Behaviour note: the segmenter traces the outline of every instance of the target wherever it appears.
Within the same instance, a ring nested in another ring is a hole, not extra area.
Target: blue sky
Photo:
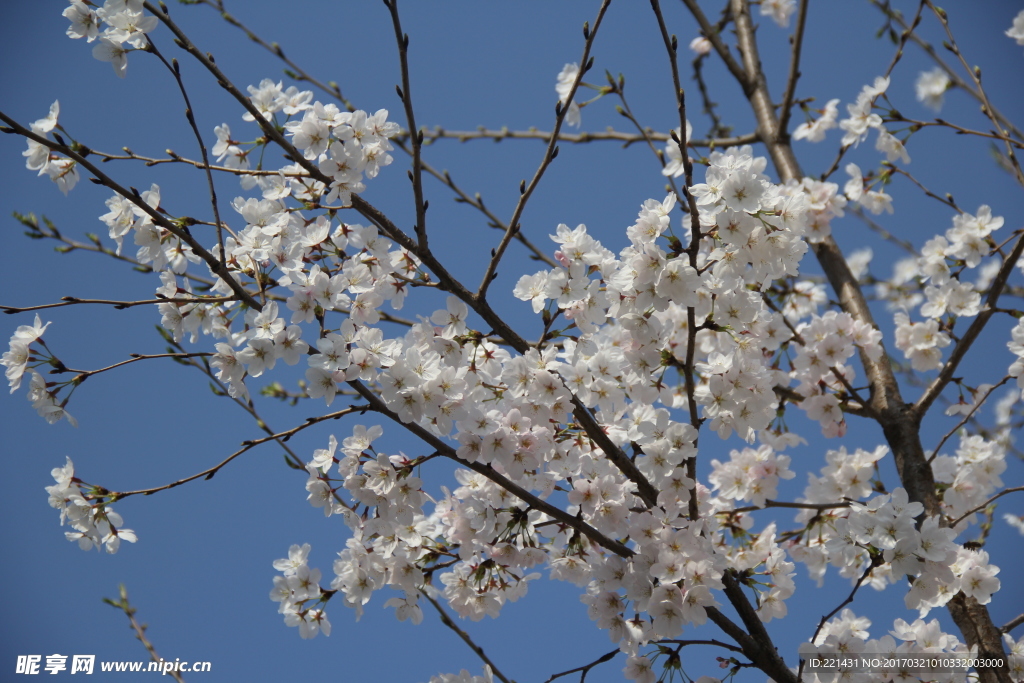
[[[167,659],[212,661],[212,673],[187,676],[190,681],[278,680],[287,677],[424,682],[437,672],[480,671],[477,658],[429,613],[420,627],[397,623],[379,593],[357,624],[347,609],[331,603],[332,636],[302,642],[268,599],[275,561],[294,543],[312,543],[311,561],[329,577],[332,558],[343,548],[348,529],[306,503],[305,476],[284,467],[280,452],[268,445],[249,452],[213,478],[114,506],[141,538],[114,556],[83,552],[66,540],[43,490],[67,455],[85,480],[121,491],[165,484],[211,466],[259,433],[248,414],[211,393],[202,374],[158,359],[95,376],[80,387],[68,407],[81,426],[47,425],[18,392],[0,392],[0,470],[10,517],[1,535],[8,560],[0,564],[0,669],[9,677],[17,654],[95,654],[98,660],[145,660],[121,613],[101,603],[124,582],[157,650]],[[580,59],[583,21],[593,19],[598,3],[404,3],[400,11],[411,40],[412,92],[420,125],[469,130],[477,127],[549,130],[554,120],[555,78],[564,64]],[[90,55],[90,45],[66,38],[61,2],[12,3],[0,28],[0,109],[26,124],[44,116],[54,99],[61,100],[61,125],[93,149],[160,155],[168,148],[192,157],[196,150],[174,82],[153,58],[133,53],[124,81]],[[0,304],[28,306],[62,298],[149,299],[159,281],[103,256],[89,253],[54,254],[52,242],[27,240],[10,212],[45,214],[73,240],[107,232],[97,219],[110,192],[84,181],[67,197],[23,167],[23,140],[0,135],[0,224],[6,247],[0,278]],[[389,18],[381,3],[296,2],[294,14],[282,16],[280,3],[251,0],[227,4],[237,18],[323,80],[335,80],[355,106],[405,122],[393,87],[400,79]],[[649,149],[606,142],[562,147],[523,218],[523,231],[547,252],[557,223],[585,224],[614,252],[626,245],[625,231],[644,199],[665,197],[663,178]],[[590,622],[573,585],[538,581],[496,621],[462,624],[510,677],[529,682],[585,663],[615,647]],[[873,36],[883,19],[867,2],[812,3],[799,96],[849,101],[887,67],[895,48]],[[586,80],[600,85],[604,70],[625,75],[630,106],[643,124],[663,132],[678,125],[664,52],[647,2],[613,3],[594,50],[595,68]],[[992,161],[983,142],[926,130],[912,140],[910,171],[938,194],[951,192],[968,212],[986,203],[1006,219],[1003,238],[1024,221],[1024,193]],[[95,369],[140,353],[162,352],[155,310],[81,306],[45,311],[47,342],[70,366]],[[544,151],[540,141],[442,141],[425,148],[425,158],[506,219],[512,213],[521,178],[530,178]],[[1021,2],[946,3],[958,41],[970,62],[980,64],[996,106],[1012,117],[1024,114],[1024,50],[1004,35]],[[240,87],[282,77],[281,64],[205,8],[170,5],[174,18]],[[500,238],[477,212],[452,202],[450,190],[427,180],[432,236],[455,276],[478,282],[487,250]],[[238,135],[255,130],[241,121],[241,109],[159,28],[152,36],[162,51],[179,58],[204,140],[213,145],[213,126],[227,122]],[[139,190],[159,182],[165,208],[179,215],[206,215],[205,181],[198,173],[112,161],[105,170]],[[832,574],[819,591],[798,565],[799,591],[789,602],[791,617],[771,628],[786,656],[849,591],[848,583]],[[903,183],[895,185],[896,213],[880,220],[889,231],[917,245],[951,226],[951,212]],[[1024,557],[1020,536],[997,520],[989,547],[1004,584],[991,609],[997,625],[1020,613],[1024,592],[1012,574]],[[401,225],[410,225],[414,213],[401,152],[365,194]],[[541,325],[510,292],[518,276],[539,269],[519,248],[512,248],[491,295],[530,338]],[[1010,323],[999,319],[984,336],[963,374],[990,383],[1002,377],[1012,358],[1005,348]],[[737,88],[714,57],[705,69],[720,114],[739,134],[750,131],[753,119]],[[931,63],[911,45],[894,76],[889,97],[910,118],[935,116],[913,98],[913,81]],[[815,426],[793,417],[810,442],[792,453],[798,477],[779,493],[786,500],[801,495],[806,474],[823,466],[823,452],[841,443],[820,439]],[[780,98],[788,56],[787,32],[764,18],[758,31],[771,91]],[[874,247],[874,272],[886,277],[898,255],[850,216],[833,226],[843,248]],[[881,595],[865,589],[853,608],[875,620],[872,636],[885,634],[904,589],[895,585]],[[324,409],[317,401],[291,407],[263,399],[256,406],[273,430],[285,429]],[[835,130],[823,144],[796,143],[804,172],[816,176],[832,162],[840,138]],[[303,459],[357,422],[345,420],[308,429],[289,443]],[[942,116],[971,128],[987,128],[975,102],[961,92],[948,92]],[[629,129],[609,98],[584,108],[582,130]],[[684,47],[698,31],[680,3],[666,3],[667,20]],[[853,419],[844,446],[872,448],[881,440],[878,428]],[[419,455],[418,445],[385,425],[384,449]],[[683,71],[696,136],[706,132],[693,83]],[[701,455],[721,458],[740,443],[704,437]],[[712,651],[694,651],[691,675],[715,674]],[[926,422],[926,449],[955,423],[945,417]],[[848,156],[867,170],[878,163],[873,140]],[[621,680],[621,658],[594,671],[587,681]],[[217,178],[222,207],[241,191],[234,179]],[[0,317],[3,335],[31,321],[31,313]],[[1009,487],[1023,483],[1024,467],[1012,457],[1004,479]],[[284,373],[249,382],[253,392],[272,378],[292,387],[296,378]],[[1009,496],[999,510],[1024,513],[1024,499]],[[922,30],[936,45],[943,39],[933,19]],[[427,481],[438,491],[447,474],[443,467]],[[721,637],[710,627],[685,637]],[[890,487],[896,484],[891,462],[884,471]]]

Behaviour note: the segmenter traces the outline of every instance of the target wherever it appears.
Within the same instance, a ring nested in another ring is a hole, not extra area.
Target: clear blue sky
[[[246,413],[210,392],[202,375],[166,361],[150,361],[93,377],[78,390],[68,407],[81,426],[46,425],[19,392],[0,391],[0,470],[9,517],[0,536],[7,560],[0,565],[0,678],[10,681],[17,654],[95,654],[98,660],[146,660],[121,613],[101,603],[124,582],[157,650],[167,659],[212,661],[212,673],[187,676],[188,681],[278,680],[304,677],[350,681],[425,681],[435,673],[482,668],[475,656],[429,612],[420,627],[397,623],[379,592],[359,623],[335,600],[329,608],[334,634],[306,642],[283,624],[269,595],[276,560],[294,543],[312,543],[311,562],[331,578],[330,566],[349,532],[337,517],[326,520],[305,501],[304,475],[285,468],[279,451],[268,445],[247,453],[212,479],[114,506],[141,538],[115,555],[84,553],[67,541],[43,490],[67,455],[85,480],[121,490],[161,485],[209,467],[259,433]],[[597,2],[405,2],[400,10],[411,40],[412,90],[420,125],[472,130],[476,126],[550,129],[554,118],[555,78],[564,64],[580,60],[583,21],[593,21]],[[91,56],[91,45],[66,38],[61,2],[10,3],[0,29],[0,109],[26,124],[44,116],[55,98],[61,101],[61,124],[91,148],[159,155],[168,148],[190,157],[196,150],[173,80],[150,56],[132,54],[124,81]],[[11,211],[45,213],[70,238],[107,231],[97,219],[110,192],[84,181],[67,197],[23,167],[21,138],[0,135],[0,229],[5,238],[0,303],[20,306],[55,302],[61,297],[148,299],[159,282],[99,254],[54,254],[53,243],[24,239]],[[250,0],[228,3],[238,18],[319,78],[336,81],[356,106],[372,111],[383,107],[404,124],[394,86],[400,79],[390,20],[381,3],[295,2],[294,15],[282,17],[282,3]],[[605,143],[565,145],[523,218],[523,230],[544,249],[557,223],[585,224],[614,252],[626,244],[625,232],[645,198],[664,198],[664,180],[649,149]],[[586,663],[615,647],[589,620],[573,585],[536,581],[525,599],[506,607],[501,620],[462,624],[509,675],[525,683]],[[865,2],[812,2],[799,96],[849,101],[887,67],[894,47],[873,37],[883,18]],[[663,132],[678,125],[664,52],[647,2],[614,3],[598,39],[590,82],[600,84],[604,70],[625,74],[631,107],[643,124]],[[997,168],[980,142],[927,131],[913,139],[910,170],[939,195],[950,191],[968,212],[985,202],[1006,219],[1003,238],[1024,221],[1024,192]],[[161,353],[157,312],[142,308],[121,311],[95,306],[44,311],[47,343],[71,366],[96,369],[138,353]],[[539,141],[442,141],[425,149],[425,158],[505,218],[511,215],[521,178],[530,178],[543,152]],[[999,109],[1022,122],[1024,50],[1003,34],[1024,3],[946,3],[961,47],[981,67]],[[239,86],[282,78],[281,65],[208,9],[168,3],[175,19]],[[448,189],[427,180],[432,236],[456,276],[478,282],[486,250],[499,239],[476,211],[453,203]],[[255,128],[241,122],[241,110],[160,28],[152,36],[164,53],[179,58],[206,143],[214,144],[213,126],[228,122],[237,135]],[[207,215],[205,181],[199,174],[112,161],[105,170],[141,190],[159,182],[163,206],[176,215]],[[822,590],[808,585],[800,565],[788,621],[771,625],[788,662],[823,614],[841,601],[850,585],[832,573]],[[910,190],[905,182],[895,186],[896,214],[881,220],[888,230],[918,245],[951,225],[950,211]],[[998,520],[989,547],[1004,584],[991,609],[997,625],[1020,613],[1024,592],[1014,577],[1024,557],[1022,538]],[[396,162],[371,183],[366,196],[403,226],[412,222],[405,156],[396,151]],[[519,275],[539,269],[514,245],[491,292],[531,337],[540,324],[510,292]],[[752,130],[749,109],[714,57],[706,69],[720,114],[739,134]],[[1005,347],[1010,325],[1002,320],[981,340],[987,350],[964,367],[979,382],[997,382],[1012,359]],[[794,416],[810,443],[793,451],[798,477],[779,493],[784,500],[801,495],[808,471],[818,472],[826,449],[840,446]],[[912,81],[931,63],[911,45],[889,88],[894,103],[911,118],[934,116],[913,98]],[[764,18],[758,31],[772,93],[781,97],[789,34]],[[897,255],[850,217],[833,224],[843,248],[874,247],[876,272],[885,277]],[[866,589],[852,608],[874,620],[873,637],[884,635],[905,589],[895,585],[882,595]],[[324,409],[318,401],[291,408],[262,399],[257,406],[272,429],[285,429]],[[821,145],[796,144],[805,173],[816,176],[832,162],[840,137],[835,130]],[[290,444],[306,460],[330,435],[347,436],[355,420],[309,428]],[[582,130],[629,129],[608,99],[584,109]],[[973,100],[953,90],[941,115],[973,128],[986,127]],[[666,2],[669,25],[684,47],[698,31],[680,3]],[[872,448],[882,439],[878,429],[852,418],[845,446]],[[419,454],[418,446],[387,425],[384,449]],[[696,136],[706,131],[689,73],[684,74]],[[712,651],[697,651],[690,675],[716,674]],[[593,672],[587,681],[621,681],[622,658]],[[848,156],[866,169],[878,164],[873,139]],[[741,444],[702,438],[705,462]],[[926,448],[954,424],[945,418],[927,423]],[[0,317],[2,336],[31,321],[31,314]],[[234,180],[218,178],[221,205],[242,192]],[[1006,485],[1021,485],[1024,467],[1010,457]],[[285,373],[248,381],[253,394],[270,379],[295,384]],[[1007,497],[999,511],[1024,512],[1024,498]],[[926,20],[925,36],[941,42],[934,20]],[[721,637],[712,626],[686,636]],[[741,674],[744,681],[764,680],[758,672]],[[890,462],[885,481],[897,485]]]

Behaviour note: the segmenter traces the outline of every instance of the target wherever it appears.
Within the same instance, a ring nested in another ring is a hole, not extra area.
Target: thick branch
[[[516,496],[531,507],[544,513],[561,523],[580,532],[598,545],[625,558],[632,557],[635,553],[623,544],[607,537],[597,530],[580,519],[541,499],[509,480],[488,465],[462,460],[450,445],[417,424],[404,422],[397,414],[390,410],[380,397],[359,381],[351,381],[347,383],[367,400],[373,410],[385,416],[420,438],[442,455],[457,462],[461,465],[482,475]]]
[[[941,513],[933,475],[921,445],[919,429],[923,412],[904,404],[891,366],[884,351],[875,361],[862,352],[861,359],[871,386],[871,404],[893,453],[900,480],[912,501],[921,502],[929,515]],[[758,129],[782,181],[801,180],[802,173],[790,145],[778,125],[759,58],[748,0],[731,0],[740,50],[749,79],[744,88],[758,122]],[[829,237],[813,247],[819,262],[838,296],[842,309],[861,322],[877,328],[859,284],[852,274],[835,240]],[[985,607],[960,594],[949,603],[950,612],[969,645],[977,645],[983,652],[1003,652],[1000,636]],[[1004,669],[981,671],[981,683],[1009,683],[1008,671]]]
[[[731,572],[727,571],[723,576],[724,592],[750,633],[746,633],[737,625],[726,618],[717,608],[711,607],[706,608],[707,616],[737,642],[751,662],[778,683],[798,683],[797,677],[787,666],[772,644],[771,638]]]
[[[1000,628],[1001,633],[1009,633],[1018,626],[1024,623],[1024,612],[1013,619]]]
[[[708,39],[735,79],[742,87],[746,88],[748,81],[748,73],[735,59],[722,39],[720,33],[713,24],[709,21],[696,0],[682,0],[699,24],[702,34]]]

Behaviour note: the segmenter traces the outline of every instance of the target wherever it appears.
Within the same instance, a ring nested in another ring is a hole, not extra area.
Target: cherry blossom
[[[267,78],[238,95],[242,124],[215,126],[209,139],[216,162],[239,175],[240,189],[216,223],[169,217],[174,193],[151,183],[147,191],[117,189],[100,218],[120,257],[125,242],[136,245],[133,262],[156,273],[154,309],[174,358],[204,370],[214,388],[255,414],[253,392],[335,409],[263,440],[279,440],[331,418],[347,418],[312,451],[287,462],[303,476],[307,503],[347,527],[327,577],[310,563],[311,545],[294,545],[275,563],[270,599],[303,640],[331,634],[327,605],[349,607],[357,620],[374,600],[416,625],[434,602],[471,621],[497,618],[544,576],[576,586],[588,615],[623,655],[625,678],[650,683],[676,670],[667,645],[692,628],[726,619],[719,607],[739,605],[744,627],[761,639],[761,626],[788,617],[800,563],[820,586],[831,568],[854,587],[895,591],[915,621],[896,620],[888,634],[872,640],[871,621],[848,608],[832,612],[800,648],[801,656],[830,652],[966,653],[968,647],[927,615],[954,600],[986,606],[1003,586],[988,551],[961,537],[1004,489],[1014,421],[1024,396],[1024,320],[1011,329],[1007,373],[1017,389],[1000,403],[997,429],[980,431],[970,422],[1000,381],[966,383],[955,371],[970,326],[1021,312],[982,299],[1013,270],[1009,246],[992,238],[1005,222],[984,204],[973,215],[925,190],[954,212],[950,228],[906,249],[888,280],[873,273],[871,248],[842,255],[833,239],[833,224],[848,211],[892,214],[898,204],[892,182],[918,131],[898,128],[889,72],[863,87],[838,124],[838,98],[810,110],[791,138],[821,143],[836,125],[844,131],[833,168],[846,171],[845,184],[779,170],[759,148],[696,141],[683,113],[659,157],[669,193],[636,198],[637,216],[614,227],[548,221],[549,246],[532,250],[543,268],[504,284],[540,337],[528,342],[486,299],[488,277],[475,293],[448,272],[419,229],[406,232],[363,197],[402,150],[412,152],[417,221],[427,213],[419,185],[421,136],[402,130],[385,109],[367,111],[318,101],[313,91]],[[797,501],[779,500],[807,443],[786,422],[794,415],[827,438],[846,437],[854,417],[881,421],[902,410],[917,430],[929,404],[949,398],[946,418],[963,419],[920,464],[919,481],[906,481],[906,451],[896,451],[903,486],[891,486],[887,445],[865,448],[852,439],[825,451]],[[45,420],[58,422],[77,387],[96,371],[70,370],[43,338],[49,325],[37,316],[15,330],[2,361],[12,394],[27,380],[29,401]],[[73,542],[112,553],[137,537],[110,505],[128,495],[84,483],[69,458],[46,492]],[[94,43],[93,54],[125,77],[129,51],[150,52],[148,35],[161,23],[136,0],[95,4],[74,0],[64,11],[68,36]],[[68,193],[88,165],[64,146],[56,102],[32,127],[24,164]],[[566,124],[580,127],[580,104],[569,100],[582,68],[573,62],[560,71],[555,87]],[[917,77],[916,99],[937,110],[952,81],[941,67]],[[924,398],[895,400],[879,377],[898,383],[894,373],[928,373]],[[798,7],[795,0],[763,0],[759,12],[785,28]],[[844,158],[874,130],[877,168]],[[423,440],[423,448],[398,451],[384,421]],[[436,457],[455,463],[446,485],[427,472]],[[482,676],[440,674],[432,682],[492,682],[487,666]],[[489,277],[520,226],[513,223],[488,263]],[[818,681],[862,680],[847,672],[805,675]],[[795,508],[793,527],[765,511],[777,507]],[[289,371],[293,365],[298,391],[268,381]],[[700,36],[689,45],[700,61],[714,46]],[[287,163],[271,161],[271,142],[285,149]],[[878,304],[856,299],[871,282]],[[909,368],[886,355],[885,342],[901,353]],[[908,672],[892,671],[878,680],[909,680]],[[741,637],[734,652],[757,659]],[[1020,41],[1022,12],[1007,35]],[[881,327],[871,316],[889,308]]]

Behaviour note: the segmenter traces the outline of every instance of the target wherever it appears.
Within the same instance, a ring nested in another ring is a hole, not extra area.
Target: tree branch
[[[488,139],[499,142],[505,139],[532,139],[548,141],[552,139],[553,131],[542,131],[533,129],[518,131],[505,129],[495,130],[482,127],[474,131],[459,131],[447,130],[438,126],[432,129],[425,129],[421,131],[426,141],[453,139],[463,142],[473,140]],[[604,131],[596,132],[582,132],[577,134],[558,132],[556,137],[557,141],[578,144],[584,144],[596,141],[618,141],[627,146],[652,140],[662,142],[671,141],[671,135],[646,129],[639,133],[626,133],[609,128]],[[720,148],[750,144],[759,141],[755,132],[743,135],[694,139],[689,140],[689,146],[703,148]]]
[[[514,234],[520,230],[520,220],[527,203],[538,185],[548,167],[558,154],[557,138],[570,106],[584,76],[593,63],[590,53],[603,19],[611,0],[603,0],[596,17],[592,28],[584,27],[585,42],[579,70],[563,105],[559,102],[556,108],[556,118],[553,131],[540,164],[529,184],[520,186],[521,193],[500,244],[491,253],[491,257],[475,296],[478,300],[483,300],[491,283],[495,279],[497,266]]]
[[[999,271],[990,285],[983,309],[975,318],[954,348],[939,374],[927,388],[912,409],[919,421],[952,379],[959,365],[996,310],[999,299],[1013,270],[1024,251],[1024,230],[1022,230],[1010,254],[1004,261]]]
[[[782,103],[780,110],[779,129],[783,134],[788,135],[788,127],[795,95],[797,81],[799,81],[802,44],[805,31],[809,0],[800,0],[795,31],[791,39],[792,47],[790,65]]]
[[[693,184],[693,166],[687,150],[686,139],[687,120],[686,115],[685,92],[681,85],[677,60],[678,45],[676,38],[670,37],[658,0],[650,0],[669,59],[680,126],[679,137],[675,139],[684,166],[684,180],[683,195],[686,200],[685,210],[689,217],[691,239],[686,251],[690,267],[697,271],[700,244],[702,237],[698,207],[690,189]],[[697,329],[695,307],[687,306],[687,346],[683,371],[691,426],[699,431],[702,421],[698,415],[695,391],[694,367]],[[688,504],[688,515],[691,520],[699,519],[699,507],[696,485],[697,480],[696,454],[687,459],[686,467],[687,475],[694,483]]]
[[[951,522],[950,523],[950,527],[955,527],[966,518],[975,513],[985,509],[996,500],[1004,495],[1011,493],[1024,491],[1024,486],[1005,489],[993,496],[980,505],[973,508]]]
[[[1017,627],[1024,623],[1024,612],[1010,621],[1000,628],[1001,633],[1008,633]]]
[[[980,94],[967,82],[942,60],[935,50],[933,46],[921,38],[905,20],[900,12],[891,8],[889,1],[869,0],[871,4],[878,8],[887,18],[896,22],[906,35],[908,39],[918,45],[946,74],[956,87],[960,88],[978,101],[982,102]],[[1012,122],[996,109],[989,110],[998,118],[1000,122],[1016,135],[1019,139],[1024,139],[1024,134],[1014,126]]]
[[[152,662],[161,663],[165,661],[156,651],[151,641],[149,641],[146,635],[147,626],[138,622],[135,618],[136,608],[131,606],[129,601],[126,587],[120,583],[119,588],[120,600],[115,601],[109,598],[102,599],[105,603],[124,612],[128,619],[130,627],[135,633],[137,638],[143,645],[149,654]],[[169,669],[161,673],[168,674],[179,683],[185,683],[179,671]]]
[[[119,310],[142,305],[149,305],[165,303],[180,304],[197,304],[220,303],[231,301],[237,301],[237,297],[181,298],[161,298],[150,300],[129,301],[81,299],[70,297],[63,297],[61,302],[25,307],[16,307],[0,305],[0,310],[8,314],[25,312],[83,304],[90,304],[109,305]]]
[[[276,433],[257,439],[243,441],[243,447],[233,453],[216,465],[201,472],[163,486],[123,492],[111,492],[111,502],[135,495],[151,495],[161,491],[170,489],[200,478],[210,479],[221,469],[236,458],[254,447],[270,441],[281,441],[286,440],[295,434],[317,423],[332,419],[336,419],[348,414],[359,412],[364,412],[370,407],[359,405],[324,415],[309,418],[302,424],[285,431]]]
[[[554,674],[545,681],[545,683],[550,683],[558,678],[578,672],[581,673],[580,683],[584,683],[586,677],[590,670],[600,664],[611,660],[621,652],[618,648],[606,653],[597,659],[585,665],[559,673]]]
[[[468,462],[459,457],[454,448],[419,425],[403,422],[397,414],[390,410],[380,397],[375,394],[361,382],[357,380],[346,382],[369,402],[371,409],[385,416],[415,435],[432,447],[440,454],[484,476],[519,498],[529,506],[544,513],[561,523],[580,532],[598,545],[624,558],[632,557],[635,553],[622,543],[611,539],[580,519],[541,499],[511,481],[488,465],[476,462]]]
[[[698,23],[702,33],[710,42],[736,81],[746,90],[749,79],[748,72],[735,59],[722,39],[720,32],[707,18],[701,9],[696,0],[682,0],[683,4],[687,7]]]
[[[385,0],[385,5],[390,13],[398,47],[402,86],[396,89],[405,109],[412,151],[412,162],[411,179],[413,186],[416,222],[415,231],[420,249],[428,250],[428,241],[426,225],[426,216],[427,204],[424,200],[422,182],[421,148],[423,139],[417,129],[412,100],[408,55],[409,35],[403,34],[397,5],[399,0]]]
[[[927,514],[941,514],[941,506],[935,488],[934,478],[921,445],[919,429],[927,404],[919,402],[920,408],[906,405],[884,350],[875,361],[861,351],[860,357],[871,386],[871,404],[893,453],[900,479],[911,501],[923,503]],[[782,181],[799,181],[803,175],[791,147],[779,129],[758,54],[748,0],[731,0],[739,47],[749,79],[741,82],[758,122],[758,129]],[[831,236],[812,246],[819,262],[838,297],[843,310],[862,323],[877,328],[859,284],[852,274],[835,240]],[[985,607],[972,598],[960,596],[949,602],[949,610],[969,645],[990,652],[1003,652],[1000,636]],[[1009,683],[1008,669],[981,671],[982,683]],[[932,401],[941,391],[941,386],[934,384],[935,389],[929,394]],[[1015,248],[1016,255],[1008,263],[1014,263],[1020,254]],[[1000,274],[1009,272],[1005,265]],[[1024,243],[1018,243],[1017,248],[1024,248]]]
[[[157,48],[151,37],[147,36],[148,51],[152,52],[168,69],[175,79],[186,105],[185,114],[198,144],[205,170],[213,217],[215,223],[221,264],[226,267],[226,258],[223,235],[222,222],[220,218],[217,196],[212,174],[209,165],[208,152],[196,122],[193,109],[182,79],[178,62],[173,58],[169,64]]]
[[[131,191],[123,187],[100,170],[83,156],[68,146],[52,141],[25,128],[0,110],[0,120],[4,121],[15,133],[32,140],[74,161],[86,169],[102,184],[131,202],[149,216],[155,224],[170,232],[188,245],[236,294],[240,300],[256,310],[262,310],[262,305],[233,277],[232,273],[183,227],[180,227],[165,217],[156,209],[148,205],[136,191]]]
[[[964,426],[981,407],[992,393],[998,388],[1008,382],[1012,377],[1006,376],[1000,382],[993,386],[981,397],[977,399],[973,407],[969,412],[955,427],[945,434],[936,447],[929,458],[929,462],[933,461],[942,447],[960,428]]]

